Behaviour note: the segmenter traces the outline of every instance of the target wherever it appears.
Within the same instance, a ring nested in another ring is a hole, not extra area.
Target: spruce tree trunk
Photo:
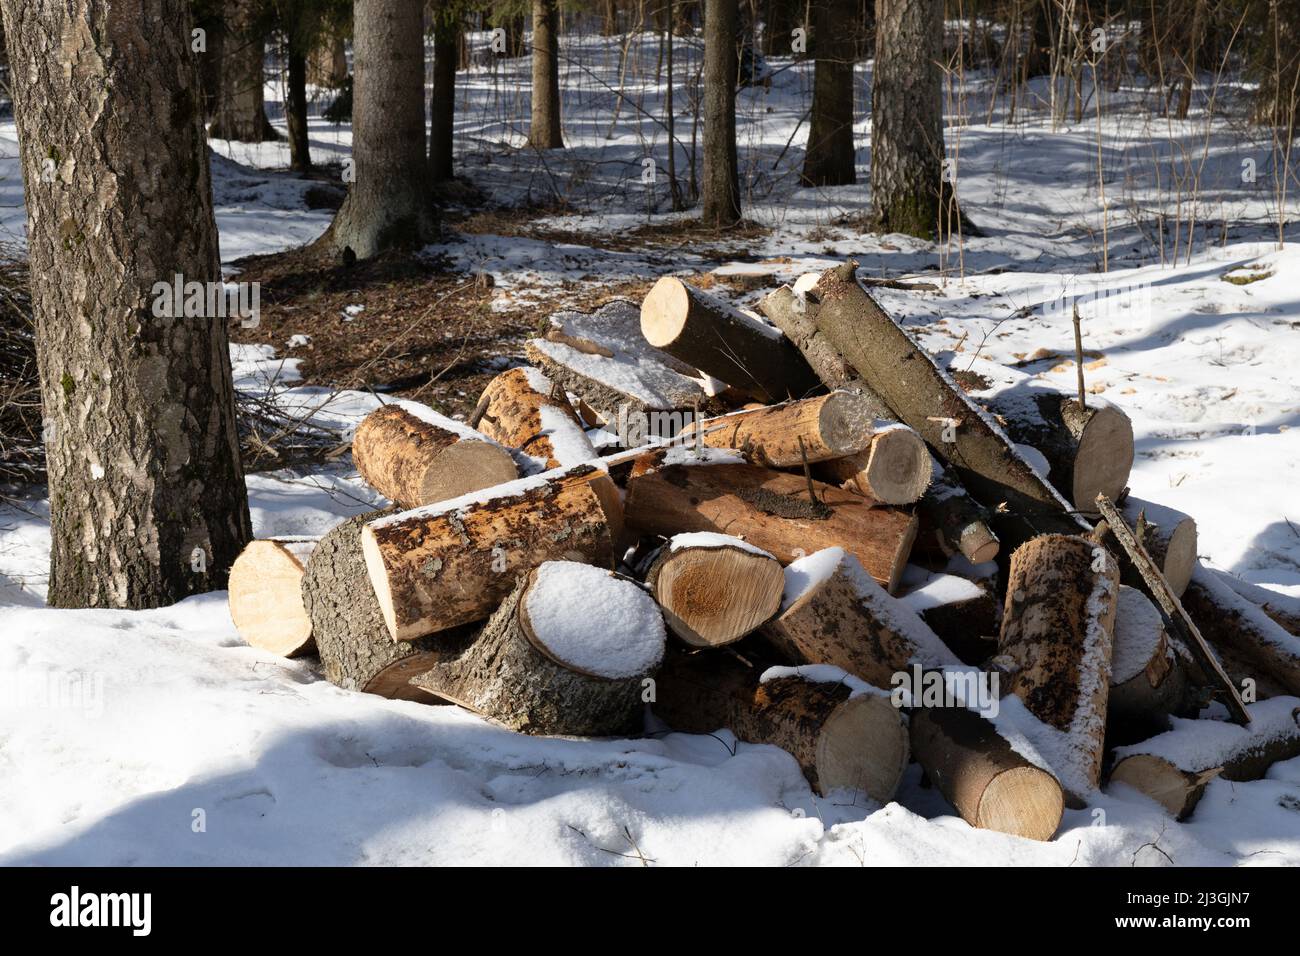
[[[47,440],[51,527],[50,606],[149,608],[225,585],[230,566],[252,535],[236,430],[226,318],[155,318],[153,285],[182,274],[186,281],[219,281],[219,259],[195,55],[190,52],[191,11],[187,0],[144,0],[132,7],[108,0],[67,0],[59,3],[2,0],[10,58],[25,79],[13,87],[27,206],[32,289]]]
[[[305,173],[310,171],[312,166],[310,155],[308,132],[306,85],[307,61],[305,51],[290,43],[287,55],[287,69],[286,112],[290,153],[290,167],[294,172]]]
[[[877,0],[877,33],[872,95],[871,183],[877,228],[885,232],[898,232],[925,238],[934,235],[939,224],[942,194],[943,133],[941,52],[942,0]]]
[[[391,248],[419,248],[436,236],[436,222],[430,198],[425,146],[423,16],[421,0],[357,0],[354,13],[354,53],[353,180],[343,205],[319,244],[330,250],[364,259]]]
[[[735,128],[735,89],[738,71],[738,59],[736,41],[739,17],[737,0],[706,0],[704,35],[705,46],[702,83],[703,91],[703,162],[702,223],[712,228],[726,228],[737,223],[741,216]]]
[[[196,54],[198,61],[204,121],[211,121],[215,116],[220,103],[222,70],[226,30],[223,20],[218,16],[214,16],[210,19],[200,21],[195,25],[205,30],[205,51]]]
[[[434,65],[433,88],[430,109],[430,132],[429,155],[430,177],[434,184],[454,179],[453,152],[456,71],[461,31],[459,23],[444,23],[440,17],[434,32]]]
[[[558,33],[559,29],[558,0],[533,0],[532,87],[531,115],[529,145],[537,149],[550,149],[563,148],[560,112]]]
[[[224,40],[222,44],[220,94],[209,134],[213,138],[244,142],[258,142],[276,140],[279,136],[265,115],[263,85],[264,36],[257,24],[258,11],[253,0],[234,0],[228,5]]]
[[[801,180],[804,186],[831,186],[855,183],[855,153],[853,136],[855,35],[851,28],[858,0],[818,0],[814,9],[813,49],[815,56],[814,87],[808,145]]]

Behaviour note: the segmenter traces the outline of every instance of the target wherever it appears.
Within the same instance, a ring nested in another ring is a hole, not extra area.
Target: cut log
[[[903,580],[899,602],[917,615],[963,663],[979,666],[996,652],[999,623],[997,599],[991,583],[945,573],[922,573],[919,578],[913,579],[913,572],[921,569],[909,568]]]
[[[619,736],[641,731],[644,692],[664,653],[664,622],[653,600],[637,584],[590,565],[548,561],[520,579],[471,645],[458,657],[440,662],[414,679],[417,687],[460,705],[517,732],[536,735]]]
[[[1271,619],[1291,635],[1300,637],[1300,598],[1248,582],[1224,571],[1207,568],[1217,579],[1228,586],[1240,596],[1256,605]]]
[[[368,523],[361,534],[367,569],[391,636],[403,641],[486,618],[512,588],[517,575],[549,560],[580,560],[612,568],[618,528],[618,491],[601,468],[582,464],[565,471],[546,472],[446,502],[382,518]]]
[[[642,301],[640,330],[648,343],[763,402],[802,398],[818,388],[818,379],[793,345],[778,330],[671,276],[660,279]]]
[[[849,456],[870,448],[876,423],[865,403],[853,392],[838,391],[831,394],[738,412],[702,421],[683,430],[683,435],[699,430],[701,443],[709,447],[740,449],[751,462],[776,468],[787,468]]]
[[[411,405],[387,404],[368,415],[357,428],[352,444],[352,457],[362,478],[373,488],[402,508],[411,508],[456,497],[518,478],[518,470],[510,453],[481,433],[427,409]]]
[[[917,431],[938,454],[954,467],[967,489],[987,507],[999,509],[995,527],[1001,537],[1015,544],[1044,531],[1068,534],[1091,530],[1091,526],[1068,513],[1069,503],[1018,454],[1007,437],[911,337],[903,328],[881,309],[855,279],[855,261],[823,273],[814,291],[818,299],[815,321],[818,329],[903,422]]]
[[[442,655],[454,654],[470,635],[464,630],[409,642],[394,642],[385,625],[380,606],[369,583],[360,540],[361,529],[383,512],[374,512],[347,519],[322,538],[312,554],[302,578],[301,596],[310,620],[326,678],[342,688],[393,698],[431,702],[428,695],[410,686],[409,680],[438,661]]]
[[[292,657],[315,650],[310,620],[304,607],[301,586],[304,568],[318,539],[309,537],[254,540],[247,545],[231,567],[229,582],[229,610],[236,629],[247,644],[284,657]]]
[[[1294,698],[1286,697],[1249,704],[1250,723],[1246,728],[1222,721],[1175,720],[1175,728],[1142,743],[1117,749],[1109,783],[1124,783],[1154,800],[1181,821],[1193,812],[1209,782],[1217,777],[1238,782],[1262,778],[1273,763],[1300,756],[1300,711]]]
[[[1035,717],[1064,735],[1063,754],[1053,768],[1066,788],[1079,797],[1099,784],[1112,660],[1113,633],[1119,584],[1119,567],[1107,550],[1081,536],[1047,535],[1029,540],[1012,554],[998,652],[1014,665],[1004,690],[1017,695]]]
[[[1180,710],[1186,689],[1184,672],[1166,634],[1163,615],[1142,592],[1132,587],[1121,586],[1117,604],[1109,697],[1107,706],[1108,732],[1122,725],[1126,739],[1135,739],[1133,735],[1146,736],[1167,728],[1169,714]],[[1117,742],[1113,732],[1109,740]]]
[[[1197,559],[1197,531],[1194,519],[1183,513],[1130,495],[1124,502],[1121,512],[1165,579],[1174,597],[1181,597],[1185,591]],[[1144,587],[1144,581],[1140,572],[1128,557],[1124,549],[1111,537],[1104,537],[1103,542],[1120,560],[1123,582],[1134,587]]]
[[[752,744],[772,744],[792,754],[814,790],[825,797],[840,789],[856,789],[882,804],[891,800],[909,760],[906,720],[887,695],[864,688],[856,692],[844,681],[820,681],[787,667],[761,672],[726,652],[669,652],[657,680],[652,711],[679,733],[711,734],[726,727],[740,740]]]
[[[650,565],[645,578],[661,608],[670,630],[692,647],[715,647],[732,643],[750,633],[774,615],[780,606],[785,577],[780,564],[773,556],[734,537],[709,533],[690,533],[673,536]]]
[[[598,456],[564,390],[535,368],[520,367],[498,374],[486,387],[480,400],[486,406],[478,428],[491,439],[542,461],[546,469],[578,465]]]
[[[1116,500],[1126,487],[1134,458],[1134,440],[1131,422],[1126,414],[1117,407],[1100,399],[1092,399],[1093,403],[1081,408],[1076,397],[1067,395],[1030,378],[1023,385],[997,391],[989,396],[977,395],[984,404],[1000,418],[1013,441],[1036,448],[1051,466],[1048,477],[1054,487],[1082,513],[1095,515],[1098,493]]]
[[[974,565],[992,561],[999,553],[1001,543],[989,525],[991,517],[987,509],[971,498],[954,474],[932,457],[931,462],[933,473],[930,485],[917,504],[917,511],[920,522],[920,534],[936,543],[945,555],[961,554]]]
[[[887,404],[866,385],[837,349],[820,332],[815,324],[816,304],[815,295],[810,296],[807,290],[797,291],[785,284],[762,299],[759,309],[786,337],[798,350],[814,373],[828,389],[850,388],[874,402],[873,416],[877,418],[892,419],[894,414]]]
[[[1198,564],[1183,598],[1184,606],[1205,638],[1217,647],[1230,651],[1241,660],[1258,668],[1294,695],[1300,696],[1300,639],[1292,635],[1270,618],[1256,605],[1242,597],[1213,571]]]
[[[883,690],[895,687],[895,675],[909,670],[914,663],[926,668],[961,664],[958,659],[913,611],[884,591],[855,558],[840,547],[832,547],[793,562],[785,571],[785,586],[780,612],[761,632],[782,660],[794,664],[830,664]]]
[[[683,532],[704,531],[735,535],[770,553],[785,565],[811,551],[842,544],[877,580],[893,592],[905,565],[916,530],[915,516],[904,510],[872,506],[858,495],[799,476],[706,455],[687,449],[652,452],[636,460],[629,479],[624,511],[629,524],[645,532],[669,537]],[[809,500],[810,483],[817,500]]]
[[[916,760],[943,795],[970,826],[1037,840],[1050,840],[1059,827],[1065,807],[1061,785],[1052,774],[1019,755],[991,722],[974,711],[961,707],[917,709],[911,713],[911,745]]]
[[[822,462],[813,468],[813,474],[823,480],[859,494],[871,500],[885,504],[900,505],[912,504],[922,498],[932,480],[931,454],[918,434],[907,426],[891,423],[875,429],[868,449],[846,457]]]

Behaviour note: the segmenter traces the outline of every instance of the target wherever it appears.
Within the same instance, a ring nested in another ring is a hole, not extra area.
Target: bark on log
[[[284,657],[296,656],[315,650],[310,621],[304,606],[301,588],[304,569],[318,538],[276,538],[251,541],[232,565],[229,581],[229,610],[236,629],[247,644]]]
[[[537,369],[520,367],[499,374],[486,387],[480,400],[485,409],[478,426],[484,434],[505,446],[542,460],[546,469],[574,466],[596,458],[597,453],[565,392]]]
[[[621,528],[618,512],[618,492],[604,471],[588,464],[560,472],[547,472],[473,495],[373,521],[361,533],[368,572],[391,635],[401,642],[487,617],[512,587],[517,574],[548,560],[579,560],[612,568],[614,543]]]
[[[598,606],[608,588],[626,589],[658,622],[658,632],[629,634],[650,653],[642,670],[617,676],[595,676],[566,656],[559,643],[530,609],[566,597],[561,574],[547,575],[559,562],[551,562],[522,577],[468,648],[457,657],[438,663],[413,681],[419,688],[460,705],[517,732],[536,735],[615,736],[641,732],[645,682],[662,657],[664,638],[662,621],[650,597],[635,584],[608,573],[608,583],[592,595]],[[588,616],[590,632],[580,637],[596,641],[618,629],[618,622]]]
[[[772,556],[733,537],[709,534],[680,534],[666,543],[649,567],[645,578],[663,611],[668,626],[681,640],[693,647],[718,647],[737,641],[770,619],[779,610],[785,579],[780,563]]]
[[[915,758],[948,801],[970,826],[1037,840],[1050,840],[1058,828],[1064,811],[1064,794],[1056,777],[1017,754],[992,723],[976,712],[962,707],[917,709],[911,713],[911,745]]]
[[[1000,551],[999,539],[990,526],[991,514],[969,495],[954,474],[935,459],[931,458],[933,474],[929,487],[917,504],[921,535],[936,542],[943,553],[950,556],[959,553],[974,565],[994,560]]]
[[[518,470],[509,452],[485,435],[427,409],[417,411],[390,403],[369,414],[357,428],[352,444],[352,457],[363,481],[402,508],[413,508],[457,497],[518,478]]]
[[[743,742],[778,746],[793,755],[812,787],[824,797],[839,789],[858,789],[882,804],[892,799],[908,761],[907,721],[886,695],[867,692],[854,696],[844,683],[815,681],[795,674],[762,681],[762,673],[726,652],[669,653],[656,681],[653,712],[678,732],[708,734],[727,727]]]
[[[952,574],[928,574],[922,581],[913,584],[908,575],[904,580],[899,602],[916,614],[963,663],[979,666],[996,653],[999,624],[999,607],[992,581],[976,580]]]
[[[788,468],[852,455],[870,448],[876,424],[868,406],[853,392],[838,391],[831,394],[738,412],[694,423],[680,433],[684,436],[699,430],[701,443],[709,447],[739,449],[753,463],[776,468]]]
[[[778,330],[759,323],[721,301],[670,276],[660,279],[643,300],[641,312],[641,330],[648,343],[765,403],[800,398],[818,389],[818,379],[793,345]]]
[[[1217,647],[1222,647],[1249,664],[1253,665],[1287,689],[1290,694],[1300,696],[1300,639],[1292,635],[1270,618],[1256,605],[1242,597],[1211,570],[1198,564],[1183,598],[1184,606],[1205,638]]]
[[[1052,486],[1038,476],[986,414],[947,376],[902,327],[881,309],[855,279],[856,262],[825,271],[814,290],[819,301],[815,320],[818,329],[894,411],[900,421],[916,430],[937,453],[954,466],[966,487],[986,506],[1001,509],[995,525],[1001,537],[1016,544],[1044,531],[1073,535],[1092,527],[1067,513],[1069,505]]]
[[[1214,570],[1213,574],[1221,581],[1226,584],[1240,596],[1256,605],[1272,620],[1293,636],[1300,636],[1300,598],[1289,595],[1245,581],[1226,572]]]
[[[384,622],[382,611],[369,582],[359,536],[366,523],[385,513],[373,512],[347,519],[322,538],[313,552],[302,579],[302,599],[310,620],[326,678],[340,687],[392,698],[430,702],[428,695],[410,686],[410,679],[434,664],[442,655],[455,652],[470,635],[465,630],[408,642],[394,642]]]
[[[786,570],[781,612],[762,629],[763,636],[785,662],[796,664],[830,664],[881,689],[892,689],[895,675],[918,663],[924,669],[960,664],[959,660],[911,609],[885,592],[863,569],[857,559],[840,548],[832,548],[795,561]]]
[[[814,373],[828,389],[850,389],[861,394],[874,404],[873,416],[883,419],[894,419],[893,410],[861,378],[844,357],[817,328],[815,320],[817,301],[805,291],[797,292],[788,285],[783,285],[760,301],[759,309],[786,337],[798,350]]]
[[[1012,553],[998,652],[1014,664],[1006,689],[1020,698],[1035,717],[1066,735],[1068,752],[1063,755],[1063,765],[1054,767],[1063,784],[1077,796],[1098,785],[1100,777],[1112,656],[1112,644],[1119,583],[1118,566],[1109,552],[1082,536],[1047,535],[1032,539]]]
[[[1181,597],[1185,591],[1197,559],[1197,531],[1194,519],[1179,511],[1129,496],[1120,510],[1164,577],[1174,597]],[[1123,583],[1135,587],[1144,587],[1143,577],[1125,551],[1114,538],[1112,534],[1103,536],[1103,542],[1120,560]]]
[[[885,507],[872,507],[860,496],[817,482],[810,483],[818,501],[809,501],[809,483],[806,478],[742,463],[719,463],[689,464],[695,454],[689,450],[657,451],[637,459],[628,482],[624,513],[628,523],[644,532],[669,536],[690,531],[709,531],[737,536],[770,553],[785,565],[808,552],[842,544],[874,578],[892,591],[896,589],[915,535],[916,518],[906,511]]]
[[[1118,749],[1109,782],[1127,784],[1164,806],[1178,820],[1186,819],[1195,808],[1209,782],[1217,777],[1236,782],[1261,779],[1273,763],[1300,756],[1300,711],[1292,697],[1249,704],[1250,722],[1245,728],[1224,722],[1197,720],[1179,720],[1175,728],[1140,744]]]
[[[813,468],[813,473],[821,479],[883,504],[902,505],[911,504],[921,499],[931,482],[933,472],[929,450],[916,432],[906,426],[893,423],[874,431],[869,448],[847,457],[822,462]]]

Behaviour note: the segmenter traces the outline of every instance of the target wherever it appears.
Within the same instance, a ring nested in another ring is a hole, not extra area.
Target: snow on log
[[[1245,581],[1227,572],[1216,569],[1207,568],[1214,576],[1234,590],[1238,595],[1258,606],[1269,617],[1290,634],[1300,637],[1300,598]]]
[[[301,586],[304,569],[318,539],[309,537],[287,538],[253,540],[242,551],[231,567],[228,588],[228,601],[231,618],[241,637],[249,645],[283,657],[291,657],[314,650],[310,620],[304,607]]]
[[[892,799],[909,759],[907,720],[887,695],[831,667],[775,668],[761,672],[727,652],[669,652],[656,680],[654,713],[678,732],[710,735],[725,727],[744,743],[776,745],[792,755],[815,791],[826,797],[836,790],[856,789],[882,804]]]
[[[793,562],[785,570],[785,587],[779,615],[762,628],[764,637],[782,659],[795,664],[830,664],[881,689],[894,687],[893,677],[917,664],[926,669],[960,664],[959,660],[911,609],[884,591],[853,555],[838,547],[828,548]]]
[[[1216,573],[1198,563],[1183,598],[1183,604],[1205,638],[1212,644],[1232,652],[1238,659],[1257,668],[1292,694],[1300,695],[1300,638],[1289,633],[1264,613],[1262,609],[1239,594]]]
[[[718,450],[702,449],[705,455],[683,448],[649,453],[636,460],[627,484],[625,520],[640,531],[669,537],[683,532],[706,531],[735,535],[774,555],[783,565],[815,550],[841,544],[861,562],[868,572],[892,592],[896,588],[915,536],[916,520],[910,512],[889,507],[873,507],[858,495],[795,475],[718,457]],[[810,487],[817,500],[809,500]]]
[[[983,582],[953,574],[927,572],[912,565],[904,575],[899,602],[918,615],[924,622],[959,659],[968,664],[980,665],[996,652],[999,608],[995,593],[989,582]]]
[[[498,374],[486,387],[479,401],[483,411],[478,427],[488,437],[509,448],[515,449],[542,461],[545,469],[578,465],[598,456],[564,390],[535,368],[519,367]]]
[[[1118,564],[1106,550],[1083,536],[1045,535],[1027,541],[1012,554],[999,645],[999,656],[1011,664],[1003,689],[1019,697],[1029,712],[1061,735],[1058,758],[1052,765],[1063,785],[1077,797],[1097,787],[1100,776],[1112,658],[1113,635],[1119,584]]]
[[[439,662],[413,681],[418,688],[460,705],[517,732],[537,735],[620,736],[641,731],[644,693],[664,654],[665,632],[662,617],[652,598],[633,582],[588,564],[549,560],[522,577],[475,639],[459,656]]]
[[[618,491],[602,468],[588,464],[531,476],[445,502],[384,517],[366,524],[361,537],[368,572],[392,638],[404,641],[488,617],[499,601],[512,590],[516,575],[548,560],[579,560],[612,568],[614,543],[621,529]]]
[[[1168,639],[1162,613],[1139,589],[1121,585],[1117,600],[1109,696],[1107,705],[1108,723],[1125,722],[1140,725],[1159,725],[1166,722],[1167,714],[1179,709],[1185,689],[1184,672]]]
[[[778,329],[745,314],[722,301],[671,276],[662,277],[644,298],[641,309],[641,331],[648,343],[763,402],[802,398],[816,390],[819,381],[797,350]]]
[[[661,549],[644,576],[662,610],[668,626],[681,640],[694,647],[719,647],[737,641],[771,618],[779,608],[785,579],[780,563],[770,554],[735,537],[707,532],[677,534]]]
[[[1223,721],[1174,719],[1174,728],[1139,744],[1117,748],[1109,784],[1124,783],[1161,804],[1175,819],[1184,820],[1195,808],[1209,782],[1217,777],[1238,782],[1262,778],[1273,763],[1300,756],[1300,698],[1280,697],[1247,705],[1251,722],[1244,727]]]
[[[929,486],[917,503],[917,511],[920,521],[920,533],[937,544],[945,555],[961,554],[974,565],[994,560],[1000,549],[999,539],[990,526],[991,514],[969,495],[954,474],[931,455],[932,478]]]
[[[407,642],[394,642],[386,626],[380,605],[369,583],[360,541],[361,529],[381,512],[358,515],[340,524],[321,539],[308,562],[302,580],[302,599],[310,620],[326,678],[340,687],[392,698],[428,701],[427,695],[410,686],[409,679],[432,665],[445,653],[453,652],[467,636],[465,631]]]
[[[373,411],[358,425],[352,443],[352,456],[359,473],[370,486],[402,508],[413,508],[458,496],[515,479],[519,472],[510,453],[486,436],[458,422],[413,403],[391,403]]]
[[[878,418],[891,419],[895,416],[889,406],[864,383],[838,350],[820,332],[815,324],[816,299],[805,290],[796,291],[787,285],[783,285],[760,301],[759,309],[785,336],[800,352],[809,366],[826,387],[833,390],[847,388],[857,391],[874,404],[873,415]]]
[[[971,826],[1036,840],[1049,840],[1056,833],[1064,812],[1064,797],[1060,783],[1052,774],[1026,759],[1001,735],[995,725],[975,711],[962,707],[920,708],[911,713],[911,747],[916,760],[946,799]]]

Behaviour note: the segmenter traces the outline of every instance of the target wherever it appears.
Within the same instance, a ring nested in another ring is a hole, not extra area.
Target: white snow
[[[884,697],[890,697],[889,691],[876,687],[836,666],[823,664],[810,664],[795,666],[775,666],[767,668],[760,676],[760,683],[767,683],[774,680],[793,677],[816,683],[831,683],[840,684],[850,689],[849,700],[864,695]]]
[[[583,427],[562,409],[551,405],[542,405],[539,409],[540,424],[541,428],[540,433],[549,439],[552,449],[552,458],[562,466],[576,465],[596,457],[594,449]]]
[[[662,661],[666,637],[662,614],[653,598],[634,583],[598,567],[567,561],[554,561],[541,564],[526,598],[526,613],[534,635],[555,658],[579,670],[604,678],[616,679],[648,674]]]
[[[1300,735],[1297,725],[1297,712],[1300,708],[1300,697],[1280,696],[1246,705],[1251,721],[1247,727],[1219,720],[1196,720],[1172,718],[1173,729],[1138,744],[1116,748],[1116,760],[1138,753],[1159,757],[1182,769],[1195,772],[1221,766],[1242,751],[1280,738]]]
[[[733,547],[763,557],[774,557],[767,552],[749,543],[738,537],[712,532],[688,532],[675,535],[670,540],[668,544],[671,551],[692,547],[703,548],[710,548]]]
[[[900,603],[917,613],[947,604],[978,599],[984,594],[983,590],[970,579],[952,574],[928,572],[910,564],[905,570],[901,584],[906,590],[898,598]]]
[[[1126,682],[1143,671],[1152,657],[1156,644],[1164,630],[1164,623],[1160,611],[1139,589],[1121,585],[1117,602],[1111,671],[1111,685],[1117,685]]]
[[[782,614],[806,594],[831,577],[850,557],[844,549],[839,547],[823,549],[795,560],[785,568],[785,584],[780,611]]]

